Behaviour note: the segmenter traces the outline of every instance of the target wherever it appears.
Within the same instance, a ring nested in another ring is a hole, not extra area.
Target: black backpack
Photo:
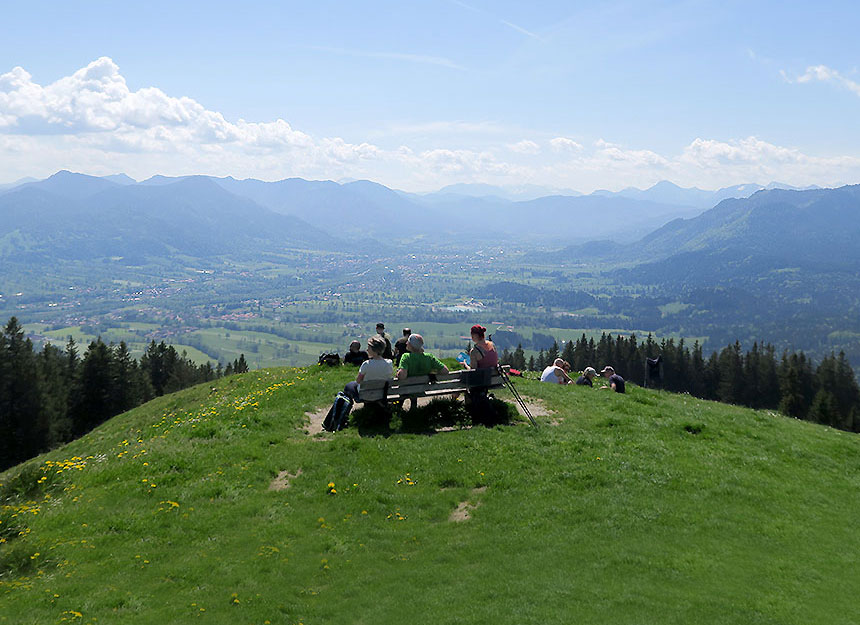
[[[346,396],[343,392],[339,392],[335,398],[332,406],[326,416],[323,422],[323,429],[330,432],[338,431],[346,427],[351,409],[353,405],[353,400]]]
[[[341,359],[338,353],[332,352],[323,352],[319,357],[319,365],[338,366],[341,364]]]

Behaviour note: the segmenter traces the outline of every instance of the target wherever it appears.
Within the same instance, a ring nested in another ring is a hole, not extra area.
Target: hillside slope
[[[116,418],[74,443],[0,475],[5,503],[0,521],[0,623],[331,623],[855,623],[860,621],[856,518],[860,503],[860,438],[776,415],[633,388],[624,396],[584,388],[563,388],[523,380],[518,389],[551,412],[536,430],[525,425],[367,438],[352,429],[324,438],[304,433],[305,412],[324,405],[354,372],[311,368],[252,372],[163,397]]]

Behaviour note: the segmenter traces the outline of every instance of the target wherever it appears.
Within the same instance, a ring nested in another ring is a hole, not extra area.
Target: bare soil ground
[[[277,491],[281,491],[290,488],[292,480],[296,478],[302,474],[302,469],[300,468],[294,472],[285,471],[281,471],[275,479],[271,483],[268,490]]]
[[[473,489],[472,492],[473,498],[459,503],[456,509],[450,514],[449,519],[450,522],[463,522],[469,520],[471,517],[471,513],[482,503],[476,498],[480,495],[486,492],[487,488],[484,486]]]

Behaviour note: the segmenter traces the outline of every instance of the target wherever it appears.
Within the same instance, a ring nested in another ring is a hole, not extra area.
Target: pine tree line
[[[503,350],[500,361],[520,370],[541,371],[559,357],[569,362],[574,371],[581,371],[588,366],[599,368],[609,364],[626,380],[675,392],[685,392],[697,397],[761,409],[774,409],[793,417],[827,425],[847,431],[860,432],[860,388],[844,352],[827,356],[817,365],[802,352],[777,355],[772,345],[754,343],[749,351],[744,352],[738,342],[714,352],[706,359],[697,340],[691,348],[683,340],[665,339],[657,343],[650,334],[643,343],[634,335],[613,337],[605,332],[598,341],[581,336],[578,340],[565,343],[562,351],[556,341],[551,348],[527,359],[520,344],[515,351]],[[662,379],[646,382],[646,358],[662,357]]]
[[[225,368],[219,363],[214,369],[210,362],[199,366],[164,342],[157,344],[153,340],[139,361],[132,357],[126,344],[105,344],[101,339],[91,342],[82,355],[71,337],[63,350],[49,343],[38,353],[14,316],[0,333],[0,470],[13,466],[50,448],[78,437],[112,417],[158,396],[226,375],[247,372],[248,367],[243,354]]]

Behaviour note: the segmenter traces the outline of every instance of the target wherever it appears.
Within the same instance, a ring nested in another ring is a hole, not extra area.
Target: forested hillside
[[[37,352],[13,316],[0,333],[0,470],[13,466],[50,448],[78,437],[114,416],[159,396],[199,383],[248,370],[244,356],[223,368],[219,362],[214,369],[211,364],[197,365],[165,343],[153,343],[138,361],[131,356],[125,343],[106,344],[99,339],[89,344],[83,353],[71,338],[63,350],[49,343]]]

